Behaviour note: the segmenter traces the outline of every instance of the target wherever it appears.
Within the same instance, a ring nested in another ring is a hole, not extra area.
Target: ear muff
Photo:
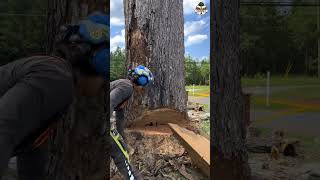
[[[105,48],[102,49],[97,51],[92,58],[90,62],[92,66],[93,66],[97,73],[101,74],[102,75],[106,78],[108,76],[109,70],[108,61],[109,63],[109,49]]]
[[[148,78],[145,76],[141,76],[137,79],[137,83],[142,86],[144,86],[148,84]]]

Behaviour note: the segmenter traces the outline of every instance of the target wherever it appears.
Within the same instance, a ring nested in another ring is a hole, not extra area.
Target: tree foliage
[[[117,47],[117,49],[115,51],[111,52],[110,72],[110,77],[111,81],[122,78],[125,78],[127,72],[125,62],[125,51],[119,47]]]
[[[248,76],[253,76],[260,73],[265,73],[268,69],[271,73],[283,75],[287,72],[293,74],[306,74],[313,75],[316,73],[315,69],[309,68],[315,66],[314,61],[317,57],[317,38],[319,37],[319,33],[317,29],[317,7],[299,7],[295,6],[290,8],[286,7],[259,7],[243,6],[240,11],[241,15],[241,22],[241,50],[242,74]],[[302,0],[296,0],[297,2]]]
[[[248,76],[252,76],[263,73],[270,70],[272,74],[276,74],[283,75],[287,72],[291,74],[302,74],[315,75],[317,71],[317,39],[320,35],[320,33],[317,29],[317,7],[293,7],[289,8],[277,7],[262,7],[242,6],[240,11],[241,49],[242,75]],[[47,1],[39,0],[14,0],[10,1],[0,1],[0,64],[4,64],[13,60],[26,56],[45,52],[46,15]],[[187,84],[208,84],[208,80],[207,75],[209,66],[198,62],[190,57],[186,57],[186,66],[187,70],[186,75]],[[124,62],[120,60],[125,58],[124,54],[120,53],[121,49],[117,49],[112,55],[111,70],[111,79],[123,78],[125,74]],[[305,0],[295,0],[292,2],[299,2]],[[317,0],[312,1],[317,2]]]
[[[35,54],[43,54],[45,51],[44,46],[45,42],[46,22],[46,1],[40,0],[15,0],[11,1],[0,1],[0,6],[0,64],[4,64],[18,58]]]
[[[193,58],[190,56],[186,56],[185,59],[186,85],[190,85],[194,84],[199,85],[209,85],[210,70],[210,66],[209,59],[204,59],[200,60]],[[127,77],[126,76],[127,70],[125,64],[125,51],[119,47],[118,46],[116,50],[112,52],[111,51],[110,74],[110,78],[112,81],[118,79]]]
[[[200,61],[196,59],[194,59],[190,56],[186,56],[188,57],[185,57],[185,61],[186,79],[186,84],[189,85],[193,84],[200,85],[209,85],[210,70],[210,66],[209,59],[204,59]]]

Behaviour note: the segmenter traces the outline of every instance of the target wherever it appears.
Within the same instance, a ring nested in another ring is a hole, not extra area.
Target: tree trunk
[[[68,112],[57,125],[57,131],[50,137],[49,148],[50,152],[47,176],[47,180],[94,180],[109,179],[109,155],[107,152],[106,138],[101,137],[99,133],[103,124],[107,119],[106,110],[107,103],[105,101],[105,90],[101,89],[95,96],[91,97],[84,96],[79,94],[79,86],[75,87],[75,95],[73,104]],[[89,13],[96,10],[102,10],[108,13],[109,5],[106,0],[74,0],[70,1],[64,0],[54,0],[49,1],[48,28],[48,37],[47,52],[49,53],[53,51],[55,47],[55,38],[61,24],[72,24],[77,22],[80,18],[84,17]],[[87,83],[97,84],[96,78],[92,77],[86,77]]]
[[[211,16],[213,19],[211,26],[211,35],[212,39],[211,44],[212,50],[211,55],[212,65],[211,84],[212,88],[211,95],[211,110],[212,114],[211,133],[213,137],[211,143],[212,152],[211,161],[213,165],[211,175],[212,178],[228,180],[246,180],[250,179],[250,169],[248,163],[248,156],[245,143],[246,139],[246,131],[244,117],[244,97],[241,86],[240,61],[240,49],[239,0],[214,0],[211,5]]]
[[[145,111],[149,109],[155,109],[165,107],[175,110],[185,116],[186,108],[185,74],[184,65],[184,27],[183,2],[174,0],[124,0],[125,11],[126,37],[126,48],[127,66],[145,65],[150,68],[154,75],[155,79],[153,84],[143,93],[135,93],[131,99],[126,111],[126,119],[131,123]]]

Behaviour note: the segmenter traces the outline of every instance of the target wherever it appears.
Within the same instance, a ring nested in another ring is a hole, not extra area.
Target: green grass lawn
[[[301,76],[285,78],[278,76],[272,76],[270,79],[270,85],[273,86],[291,86],[310,85],[320,85],[320,79],[311,77]],[[262,86],[266,86],[266,78],[242,78],[242,87],[249,87]]]
[[[297,88],[293,88],[289,90],[278,92],[272,93],[272,98],[279,99],[285,99],[289,100],[294,99],[311,100],[318,99],[320,98],[320,86],[317,86],[313,87],[309,87]]]
[[[311,85],[320,85],[320,79],[313,77],[301,76],[285,78],[278,76],[272,76],[270,79],[270,85],[273,86],[292,86]],[[266,78],[243,78],[241,79],[242,85],[242,87],[249,87],[262,86],[266,86]],[[195,89],[198,89],[194,92],[206,93],[209,93],[210,91],[210,87],[208,86],[197,86],[196,84]],[[187,87],[186,85],[186,89],[191,91],[192,89],[192,85],[188,85]]]
[[[194,86],[195,92],[194,91],[195,95],[196,97],[197,95],[198,94],[210,94],[210,86]],[[186,86],[186,90],[189,91],[189,95],[192,95],[192,91],[193,87],[192,85],[190,86]]]
[[[201,122],[201,128],[204,133],[203,135],[208,138],[210,138],[210,119],[208,119],[206,120]]]
[[[311,77],[305,77],[303,76],[286,78],[275,76],[276,77],[271,77],[270,82],[270,86],[299,86],[306,85],[304,86],[316,85],[320,85],[320,79]],[[266,78],[242,78],[242,87],[251,87],[262,86],[266,86]],[[197,86],[197,85],[193,88],[195,88],[195,94],[201,93],[205,93],[209,94],[210,92],[210,86]],[[186,88],[189,92],[190,93],[192,93],[193,86],[189,84]],[[319,90],[317,89],[308,89],[307,87],[304,89],[299,89],[302,90],[310,90],[314,92]],[[295,92],[300,94],[299,90]],[[291,95],[293,94],[289,94],[287,95]]]
[[[284,78],[279,76],[275,76],[271,78],[270,86],[274,87],[281,86],[310,86],[314,85],[314,87],[292,88],[285,90],[277,92],[272,92],[270,98],[270,106],[266,108],[266,99],[265,95],[253,95],[251,98],[251,103],[254,108],[262,109],[279,110],[291,108],[297,108],[296,105],[302,102],[311,100],[320,99],[320,83],[320,79],[309,77],[304,77],[304,76]],[[266,86],[266,78],[242,78],[242,87],[249,87]],[[194,96],[205,96],[205,95],[209,96],[210,92],[210,86],[195,86]],[[192,90],[193,86],[186,86],[186,88],[189,92],[189,95],[192,96],[193,95]],[[309,111],[313,111],[311,108]],[[319,85],[318,87],[315,86]]]
[[[251,105],[256,109],[268,109],[273,110],[294,109],[302,109],[305,111],[311,112],[316,111],[320,111],[320,107],[315,104],[311,101],[317,101],[317,99],[320,106],[320,86],[318,87],[313,87],[295,88],[291,88],[287,90],[272,93],[270,96],[269,102],[270,106],[266,108],[266,97],[263,95],[253,95],[251,98]]]
[[[277,112],[284,111],[284,112],[278,116],[285,116],[291,113],[302,112],[307,112],[320,111],[320,106],[311,104],[311,100],[313,101],[318,99],[320,103],[320,79],[308,77],[292,77],[288,78],[278,77],[271,77],[270,85],[274,87],[277,86],[305,86],[316,85],[312,87],[290,88],[287,90],[276,91],[271,93],[269,103],[270,101],[270,106],[266,107],[266,99],[265,95],[252,95],[250,100],[251,102],[251,108],[256,109],[260,109],[273,111]],[[258,78],[252,79],[246,78],[242,78],[242,87],[247,87],[266,86],[266,78]],[[195,86],[194,96],[202,96],[205,94],[210,94],[210,86]],[[210,121],[203,121],[201,125],[203,131],[206,135],[210,135]],[[189,90],[189,95],[192,95],[192,86],[187,86],[186,89]],[[306,142],[311,149],[312,144],[308,138]],[[205,111],[209,112],[210,105],[205,106]]]

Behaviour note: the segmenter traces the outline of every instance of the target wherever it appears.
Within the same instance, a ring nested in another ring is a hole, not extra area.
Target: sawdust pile
[[[145,179],[161,180],[166,179],[185,179],[194,180],[207,179],[200,172],[200,170],[193,166],[192,162],[188,154],[185,150],[174,137],[173,135],[147,135],[137,132],[126,132],[127,142],[129,146],[130,152],[131,161],[135,167]],[[116,168],[113,162],[110,168],[112,180],[118,180],[122,179]]]

